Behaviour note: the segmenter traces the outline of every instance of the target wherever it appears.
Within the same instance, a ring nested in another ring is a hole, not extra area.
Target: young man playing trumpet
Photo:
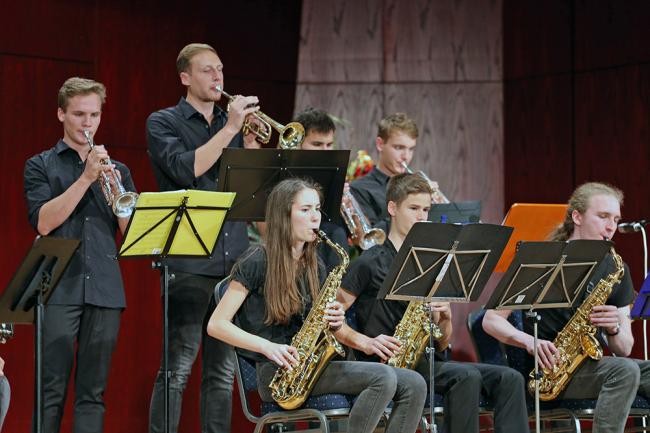
[[[106,90],[103,84],[92,80],[74,77],[66,80],[59,91],[57,116],[63,127],[63,138],[52,148],[30,158],[25,164],[24,185],[29,221],[39,235],[82,240],[80,245],[47,304],[43,320],[43,418],[42,431],[50,433],[59,431],[72,366],[76,362],[74,417],[74,433],[95,433],[103,431],[104,407],[103,395],[119,328],[121,312],[125,307],[125,295],[118,262],[114,258],[116,254],[115,235],[118,229],[124,231],[128,223],[128,217],[117,218],[107,201],[98,180],[104,173],[113,187],[118,176],[127,192],[135,189],[129,170],[125,165],[113,160],[111,164],[104,164],[110,158],[104,146],[96,145],[91,149],[85,134],[92,138],[99,127]]]
[[[408,302],[377,299],[377,295],[391,265],[411,228],[415,223],[427,220],[433,192],[428,182],[421,175],[401,173],[389,179],[386,197],[387,203],[387,212],[390,216],[390,231],[385,242],[366,251],[350,265],[350,269],[343,279],[337,297],[346,310],[356,302],[359,333],[349,331],[345,326],[336,336],[341,342],[357,349],[358,360],[385,362],[400,351],[400,341],[394,337],[396,326],[401,321],[408,306]],[[495,431],[502,433],[523,433],[528,431],[528,426],[523,377],[513,369],[493,365],[445,361],[437,357],[435,361],[435,391],[445,395],[445,407],[444,414],[446,431],[450,433],[471,433],[479,431],[479,398],[482,392],[493,402]],[[451,311],[449,303],[434,302],[428,305],[434,311],[434,320],[443,335],[436,343],[437,352],[444,351],[448,346],[452,332]],[[424,354],[415,368],[425,379],[429,379],[429,363]]]
[[[191,189],[215,191],[218,177],[218,161],[225,147],[244,147],[244,140],[253,144],[254,136],[245,137],[240,133],[246,117],[257,110],[258,97],[252,96],[236,96],[230,101],[228,114],[215,104],[222,96],[220,89],[224,89],[223,65],[214,48],[205,44],[192,43],[184,47],[178,55],[176,64],[181,84],[185,87],[186,93],[175,106],[158,111],[149,116],[146,127],[149,154],[160,191]],[[206,338],[204,319],[213,310],[208,307],[215,284],[227,275],[240,254],[249,247],[245,223],[225,221],[211,259],[175,259],[165,262],[175,277],[169,284],[169,368],[172,373],[170,380],[170,431],[176,433],[180,416],[183,392],[203,339],[203,365],[201,391],[202,433],[230,432],[232,384],[234,373],[234,355],[230,347],[214,339]],[[150,432],[162,432],[164,424],[164,373],[161,366],[153,390],[150,409]]]

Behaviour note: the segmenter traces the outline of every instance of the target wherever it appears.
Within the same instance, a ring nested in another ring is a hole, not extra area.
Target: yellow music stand
[[[169,357],[168,342],[169,338],[168,307],[169,276],[168,265],[161,260],[170,257],[182,257],[207,258],[211,255],[227,213],[233,202],[236,194],[231,192],[218,192],[195,190],[182,190],[165,192],[147,192],[140,194],[127,228],[117,258],[155,257],[153,267],[162,271],[163,311],[163,345],[164,395],[164,432],[169,433],[169,381],[171,374],[168,367]]]

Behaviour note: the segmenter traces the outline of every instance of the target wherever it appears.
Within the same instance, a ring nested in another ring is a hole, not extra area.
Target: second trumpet
[[[305,134],[304,126],[297,122],[291,122],[286,125],[281,124],[259,110],[251,115],[259,122],[254,122],[248,119],[245,120],[242,130],[243,135],[250,133],[254,133],[260,142],[265,144],[269,142],[272,132],[272,128],[279,132],[278,148],[287,149],[298,149],[304,140]],[[235,98],[223,90],[218,84],[215,89],[226,97],[231,101]]]
[[[108,174],[102,171],[98,179],[104,196],[107,203],[112,209],[114,214],[118,217],[123,218],[131,215],[136,204],[138,194],[134,192],[126,191],[117,174],[112,167]],[[91,151],[94,149],[94,142],[88,130],[84,130],[83,133],[87,141]],[[102,160],[102,164],[107,165],[113,164],[109,158]]]

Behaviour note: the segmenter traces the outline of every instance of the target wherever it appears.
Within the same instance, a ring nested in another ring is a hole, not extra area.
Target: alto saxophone
[[[398,352],[388,359],[387,363],[394,367],[412,369],[415,367],[422,355],[428,343],[431,331],[430,324],[431,318],[426,303],[419,301],[410,301],[406,311],[395,330],[394,337],[399,340],[401,344],[399,352]],[[441,330],[435,322],[432,326],[434,339],[440,339],[443,335]]]
[[[269,386],[272,392],[272,398],[284,409],[291,410],[299,407],[304,403],[330,359],[335,355],[345,356],[345,351],[338,341],[332,335],[328,323],[324,321],[324,311],[327,303],[334,301],[344,273],[349,263],[349,258],[344,249],[326,237],[325,232],[317,231],[319,239],[335,250],[341,261],[329,274],[319,294],[301,328],[292,338],[291,345],[297,349],[299,364],[290,370],[282,368],[278,369]]]
[[[624,272],[624,267],[622,259],[612,248],[611,252],[615,263],[616,269],[605,278],[601,279],[553,341],[553,343],[557,349],[556,358],[556,363],[552,369],[542,368],[539,383],[539,390],[540,400],[545,401],[553,400],[564,390],[571,379],[573,374],[587,357],[597,360],[601,359],[603,354],[602,348],[595,336],[598,329],[590,323],[589,317],[594,306],[604,305],[611,293],[614,285],[622,279]],[[535,394],[535,373],[534,368],[529,375],[528,389],[531,394]]]

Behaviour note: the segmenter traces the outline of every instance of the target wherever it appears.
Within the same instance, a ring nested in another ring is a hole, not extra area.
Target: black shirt
[[[357,296],[355,303],[358,331],[370,337],[375,337],[382,334],[387,335],[393,335],[396,327],[407,308],[409,302],[391,300],[377,299],[377,295],[397,252],[391,241],[387,238],[383,245],[377,245],[362,253],[360,257],[352,262],[348,271],[344,276],[341,285],[343,289]],[[360,352],[356,351],[357,359],[364,360],[377,360],[377,357],[370,357]]]
[[[344,228],[332,222],[325,221],[321,223],[320,230],[322,230],[330,240],[342,247],[344,250],[348,250],[348,244],[347,233]],[[331,271],[335,266],[339,265],[341,261],[336,251],[324,242],[321,242],[318,249],[318,253],[321,260],[324,262],[327,272]]]
[[[118,262],[115,258],[116,254],[115,235],[119,227],[116,217],[106,202],[99,183],[95,182],[87,191],[68,219],[61,225],[51,232],[50,236],[81,240],[81,244],[72,257],[69,265],[47,304],[70,305],[80,305],[87,304],[110,308],[122,308],[126,307],[124,290]],[[78,153],[67,145],[62,139],[54,147],[34,156],[27,160],[24,171],[24,190],[30,224],[37,230],[40,209],[44,204],[65,192],[81,175],[85,166]],[[123,185],[127,191],[136,191],[129,170],[123,163],[112,160],[121,175]]]
[[[266,315],[266,307],[264,293],[264,286],[267,268],[267,259],[266,252],[263,246],[255,246],[244,253],[233,269],[231,279],[243,285],[249,292],[247,297],[235,316],[235,322],[242,329],[250,333],[261,337],[278,344],[290,344],[292,338],[300,329],[311,307],[312,300],[308,288],[305,274],[299,277],[298,286],[304,301],[304,307],[303,311],[292,316],[287,324],[276,324],[268,325],[264,323]],[[245,356],[259,362],[269,361],[262,354],[241,349],[237,349]],[[319,265],[319,273],[322,284],[324,271]]]
[[[389,220],[389,215],[387,209],[386,194],[386,190],[390,177],[383,173],[376,166],[368,174],[354,181],[350,185],[350,191],[354,196],[368,219],[371,226],[381,228],[388,234]]]
[[[215,164],[201,176],[195,178],[194,171],[195,151],[223,128],[227,121],[227,114],[215,104],[213,120],[211,124],[182,97],[176,106],[164,109],[151,114],[147,120],[147,129],[148,151],[160,191],[171,191],[183,189],[195,189],[209,191],[217,191],[218,164]],[[211,259],[170,259],[166,262],[172,270],[216,277],[227,275],[238,257],[249,245],[245,223],[225,221],[219,236]],[[243,148],[243,137],[239,132],[227,147]]]
[[[538,338],[553,341],[557,334],[571,318],[597,283],[615,270],[615,265],[611,255],[607,255],[596,270],[587,285],[581,296],[577,299],[572,308],[556,309],[544,309],[539,311],[542,319],[538,324]],[[621,282],[615,285],[606,303],[608,305],[613,305],[620,308],[632,303],[635,295],[632,281],[628,267],[625,265],[625,271]],[[530,320],[524,320],[524,331],[532,335],[533,333],[533,325]]]

